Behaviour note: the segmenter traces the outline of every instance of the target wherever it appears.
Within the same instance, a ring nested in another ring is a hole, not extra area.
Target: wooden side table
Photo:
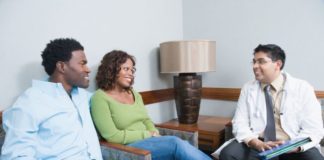
[[[224,141],[225,131],[225,125],[231,121],[231,118],[208,116],[200,115],[197,123],[195,124],[180,124],[177,119],[173,119],[167,122],[161,124],[157,124],[156,126],[164,128],[174,129],[188,131],[198,131],[199,149],[212,152],[213,151],[217,149]]]

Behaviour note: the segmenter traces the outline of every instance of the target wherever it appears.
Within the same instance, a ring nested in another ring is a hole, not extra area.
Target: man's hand
[[[255,149],[259,151],[263,151],[268,150],[279,145],[283,144],[285,142],[283,141],[272,141],[264,142],[256,138],[251,140],[248,143],[248,144],[250,147]]]

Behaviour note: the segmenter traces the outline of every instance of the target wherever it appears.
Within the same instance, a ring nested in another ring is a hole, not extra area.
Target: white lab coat
[[[312,142],[303,145],[303,150],[305,151],[315,146],[319,146],[320,141],[324,135],[323,122],[321,112],[321,107],[315,95],[313,87],[305,81],[291,77],[289,74],[283,72],[284,77],[286,77],[286,80],[283,91],[283,95],[280,110],[280,120],[282,128],[289,136],[292,139],[303,137],[311,137]],[[236,111],[232,121],[233,127],[233,133],[237,142],[243,142],[244,138],[253,137],[257,138],[264,130],[266,126],[266,105],[264,93],[262,91],[260,83],[256,80],[246,83],[241,91],[240,98],[239,98]],[[220,153],[220,150],[215,151]]]

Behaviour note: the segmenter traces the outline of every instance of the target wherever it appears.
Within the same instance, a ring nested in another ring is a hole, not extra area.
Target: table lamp
[[[182,40],[184,41],[174,41],[164,42],[160,44],[160,73],[178,73],[178,75],[174,77],[174,84],[175,96],[176,108],[179,122],[186,124],[195,124],[198,119],[201,99],[202,77],[201,75],[197,75],[197,73],[215,71],[216,62],[216,42],[207,40],[192,40],[188,41]]]

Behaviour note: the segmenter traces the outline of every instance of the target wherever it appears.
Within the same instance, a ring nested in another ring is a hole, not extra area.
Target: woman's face
[[[122,88],[130,88],[132,85],[134,81],[134,74],[136,70],[131,59],[127,59],[125,63],[124,63],[120,66],[120,70],[117,76],[116,83],[116,85]]]

